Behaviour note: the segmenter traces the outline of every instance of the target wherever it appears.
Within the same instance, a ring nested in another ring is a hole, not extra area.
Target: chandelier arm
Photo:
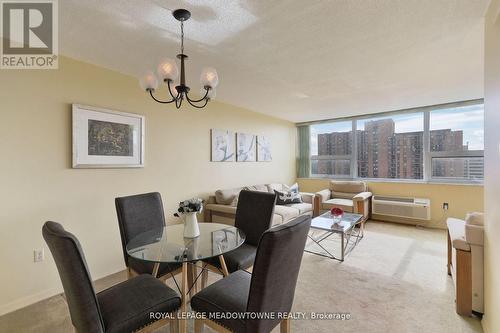
[[[197,103],[202,101],[206,99],[208,95],[209,91],[210,88],[205,88],[206,90],[206,92],[204,96],[203,97],[203,98],[196,100],[191,100],[188,95],[187,93],[186,95],[186,99],[190,102]]]
[[[188,103],[192,106],[196,108],[199,108],[200,109],[205,107],[208,103],[209,99],[205,99],[205,100],[204,104],[198,106],[188,99],[187,98]]]
[[[156,98],[153,94],[153,90],[151,89],[149,89],[150,96],[154,99],[152,100],[154,100],[159,103],[166,104],[172,103],[173,102],[177,100],[173,99],[169,101],[163,101]]]

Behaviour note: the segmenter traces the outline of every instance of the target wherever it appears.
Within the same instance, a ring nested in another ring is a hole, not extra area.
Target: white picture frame
[[[267,136],[259,135],[257,137],[257,161],[262,162],[271,162],[272,160],[272,155],[271,142],[270,140]]]
[[[237,162],[256,162],[256,135],[244,133],[237,133],[236,138],[237,156]]]
[[[73,145],[72,168],[137,168],[144,167],[145,123],[145,117],[142,115],[117,111],[78,104],[72,104],[72,133]]]
[[[211,162],[235,162],[235,135],[233,131],[227,130],[215,129],[211,129]]]

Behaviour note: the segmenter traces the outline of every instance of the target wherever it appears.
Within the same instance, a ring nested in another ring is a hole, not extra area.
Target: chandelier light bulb
[[[153,91],[157,89],[158,85],[158,81],[156,77],[152,71],[147,71],[144,76],[140,79],[139,83],[141,88],[146,91],[152,90]]]
[[[161,61],[162,62],[158,65],[157,72],[159,77],[163,80],[170,80],[172,81],[178,78],[179,74],[179,71],[176,62],[172,59],[168,58]]]
[[[204,68],[201,74],[200,81],[203,87],[208,86],[212,88],[215,88],[218,84],[219,81],[217,71],[213,68],[209,67],[205,67],[207,68]]]

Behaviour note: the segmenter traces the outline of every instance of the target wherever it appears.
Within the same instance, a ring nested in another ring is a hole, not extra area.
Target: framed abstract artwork
[[[231,162],[235,160],[235,151],[234,153],[235,145],[235,141],[234,132],[226,130],[211,129],[211,161],[216,162]]]
[[[73,157],[73,168],[119,168],[144,167],[144,151],[145,119],[142,115],[121,112],[76,104],[72,104]]]
[[[272,161],[271,147],[271,143],[269,138],[265,136],[259,135],[257,138],[257,161],[261,161],[268,162]]]
[[[237,133],[236,139],[237,149],[237,162],[252,162],[256,161],[256,136],[252,134],[241,133]]]

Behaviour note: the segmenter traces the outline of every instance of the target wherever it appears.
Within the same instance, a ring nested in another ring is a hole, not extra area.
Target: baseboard
[[[9,303],[0,306],[0,316],[17,310],[54,296],[62,293],[63,292],[62,288],[54,288],[46,290],[28,296],[17,299]]]
[[[390,223],[404,225],[414,226],[419,227],[423,227],[429,229],[433,229],[446,230],[446,227],[436,223],[430,223],[427,221],[416,221],[418,220],[413,221],[405,220],[389,219],[389,218],[377,215],[378,216],[373,216],[367,220],[369,221],[369,220],[386,223]]]
[[[9,303],[0,306],[0,316],[4,315],[11,312],[21,309],[25,307],[47,299],[49,298],[63,293],[62,285],[60,287],[48,289],[40,292],[17,299]],[[102,279],[106,279],[106,278],[123,271],[123,269],[121,269],[113,273],[107,274],[94,280],[94,283]]]

